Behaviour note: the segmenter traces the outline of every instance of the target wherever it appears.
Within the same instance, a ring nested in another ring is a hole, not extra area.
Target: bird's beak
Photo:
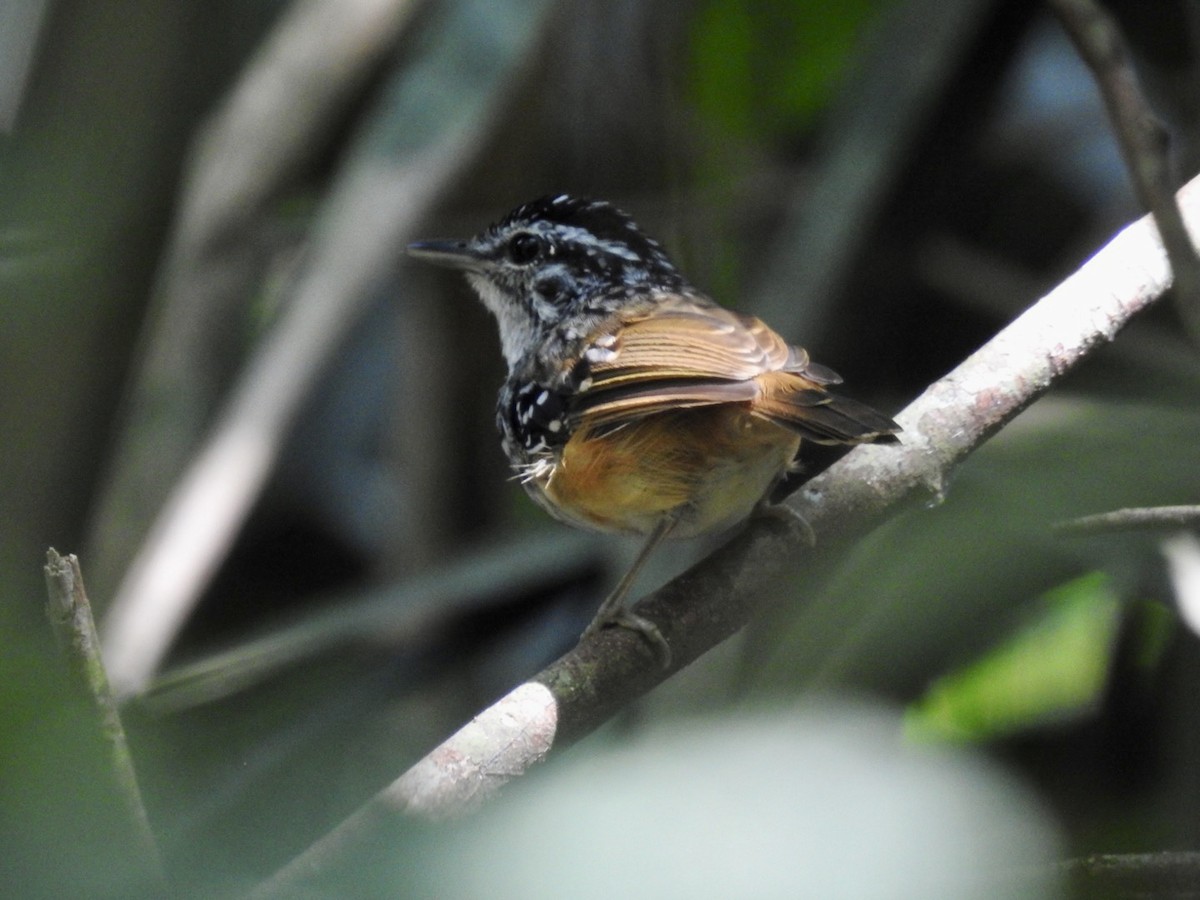
[[[482,270],[488,261],[466,240],[432,240],[430,241],[419,241],[408,245],[407,252],[409,256],[437,265],[458,270]]]

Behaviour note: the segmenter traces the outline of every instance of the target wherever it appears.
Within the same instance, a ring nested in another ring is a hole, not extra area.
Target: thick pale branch
[[[948,375],[934,384],[897,418],[905,428],[902,447],[862,446],[808,484],[791,501],[816,532],[821,560],[827,562],[905,503],[939,497],[954,467],[1098,346],[1110,341],[1130,318],[1162,295],[1170,285],[1170,271],[1153,223],[1146,217],[1125,230],[1074,274]],[[641,637],[622,629],[611,629],[591,636],[554,664],[477,717],[326,838],[317,842],[265,886],[259,896],[284,896],[305,877],[335,863],[369,836],[381,816],[411,813],[444,818],[469,809],[479,798],[460,782],[485,778],[490,792],[550,752],[584,736],[668,676]],[[637,611],[658,623],[673,652],[673,672],[738,630],[770,600],[772,584],[780,572],[812,564],[813,552],[802,536],[769,521],[754,521],[718,551],[637,605]],[[1200,224],[1200,183],[1192,182],[1179,196],[1187,221]],[[479,747],[479,735],[501,735],[488,749]],[[554,700],[529,704],[520,702],[533,695]],[[486,760],[486,770],[463,760]],[[532,684],[548,689],[548,694],[530,689]]]

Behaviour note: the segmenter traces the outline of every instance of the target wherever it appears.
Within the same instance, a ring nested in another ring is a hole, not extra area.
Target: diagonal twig
[[[1200,261],[1175,198],[1167,152],[1168,134],[1144,98],[1123,37],[1115,20],[1094,0],[1049,0],[1050,5],[1059,18],[1081,56],[1093,72],[1107,109],[1138,200],[1152,215],[1175,273],[1174,292],[1181,317],[1195,341],[1200,342]]]
[[[1200,526],[1200,506],[1166,506],[1145,508],[1129,508],[1080,517],[1055,524],[1055,530],[1064,534],[1090,534],[1155,529],[1160,530],[1165,529],[1176,530],[1183,528]]]
[[[1154,853],[1098,854],[1064,861],[1059,867],[1083,896],[1146,897],[1187,897],[1195,894],[1196,885],[1200,883],[1200,854],[1192,850]]]
[[[122,803],[130,836],[136,847],[136,861],[147,877],[161,888],[167,883],[159,850],[144,807],[131,754],[116,702],[110,689],[100,652],[100,643],[77,557],[73,553],[64,557],[52,548],[47,551],[47,560],[44,571],[48,595],[46,612],[66,662],[76,692],[86,699],[95,719],[95,725],[105,744],[108,759],[105,769],[111,776],[114,788]]]

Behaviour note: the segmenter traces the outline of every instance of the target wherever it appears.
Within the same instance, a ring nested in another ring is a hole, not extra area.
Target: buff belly
[[[746,517],[793,460],[800,438],[785,428],[742,411],[719,406],[657,414],[596,436],[583,430],[572,435],[555,467],[526,483],[531,493],[550,513],[571,524],[596,530],[646,534],[666,515],[678,516],[670,536],[684,538],[727,527]]]

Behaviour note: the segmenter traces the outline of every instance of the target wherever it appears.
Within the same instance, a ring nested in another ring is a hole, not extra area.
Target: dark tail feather
[[[897,443],[896,433],[902,429],[891,418],[858,401],[816,390],[801,390],[785,392],[777,392],[755,404],[756,412],[794,431],[806,440],[826,444]]]

